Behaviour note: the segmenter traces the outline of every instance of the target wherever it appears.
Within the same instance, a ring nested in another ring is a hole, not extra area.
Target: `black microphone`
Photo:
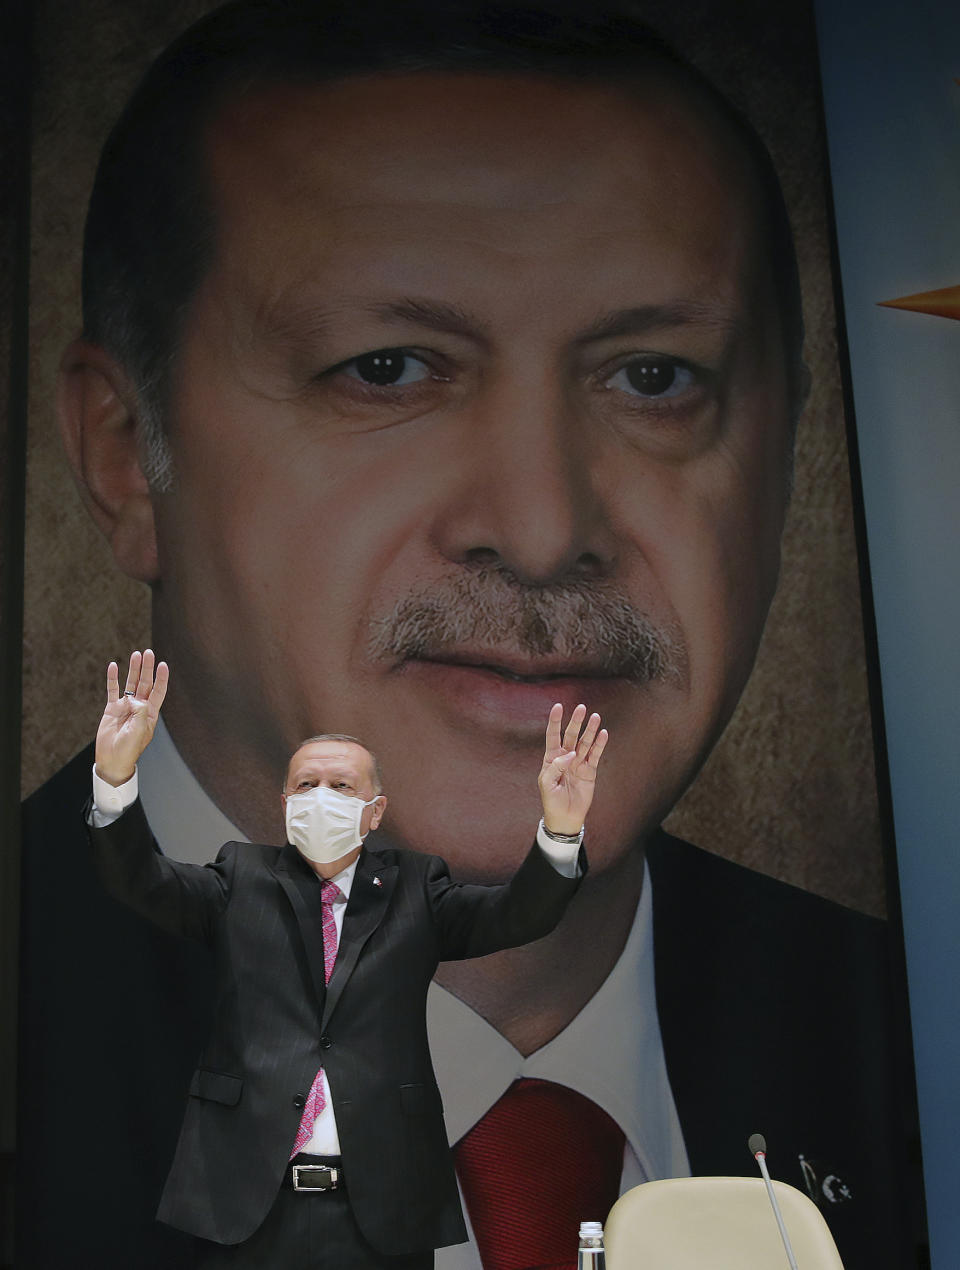
[[[766,1164],[766,1142],[762,1134],[753,1133],[748,1140],[748,1148],[757,1161],[765,1183],[768,1196],[774,1212],[791,1270],[799,1270],[771,1181]]]

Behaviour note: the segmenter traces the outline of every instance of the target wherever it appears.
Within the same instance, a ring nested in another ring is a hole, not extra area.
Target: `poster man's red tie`
[[[329,983],[337,952],[337,933],[332,904],[342,895],[339,888],[333,881],[325,880],[321,886],[321,899],[325,981]],[[312,1135],[314,1123],[324,1108],[325,1102],[322,1067],[317,1073],[307,1097],[290,1159],[299,1153]]]
[[[623,1161],[624,1133],[602,1109],[579,1093],[545,1080],[518,1079],[455,1148],[457,1168],[484,1270],[576,1270],[578,1225],[582,1219],[603,1221],[618,1196]]]

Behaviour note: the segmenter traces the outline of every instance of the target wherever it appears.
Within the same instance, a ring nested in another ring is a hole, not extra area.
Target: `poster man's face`
[[[160,557],[157,620],[164,650],[196,708],[235,712],[278,758],[302,736],[324,729],[362,735],[380,755],[392,794],[389,827],[404,842],[442,852],[462,874],[505,873],[530,839],[539,809],[535,781],[547,713],[554,700],[598,710],[612,734],[590,826],[595,868],[666,813],[726,721],[747,677],[776,579],[789,430],[780,332],[751,179],[742,155],[720,125],[658,79],[632,93],[533,80],[429,75],[266,89],[220,113],[206,139],[217,225],[215,257],[189,311],[169,423],[177,484],[155,500]]]

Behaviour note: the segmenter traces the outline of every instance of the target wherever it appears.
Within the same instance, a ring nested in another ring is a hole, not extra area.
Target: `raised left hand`
[[[137,762],[153,737],[169,680],[169,671],[166,662],[155,663],[153,650],[131,652],[124,693],[119,690],[119,670],[116,662],[110,661],[106,676],[107,701],[96,737],[95,758],[97,773],[109,783],[118,786],[131,777],[136,769]]]
[[[600,727],[600,715],[593,713],[586,722],[586,707],[580,704],[575,708],[565,729],[561,730],[563,707],[558,703],[551,708],[546,730],[545,754],[539,777],[539,782],[545,827],[554,833],[577,834],[581,828],[593,799],[598,765],[608,738],[608,731]]]

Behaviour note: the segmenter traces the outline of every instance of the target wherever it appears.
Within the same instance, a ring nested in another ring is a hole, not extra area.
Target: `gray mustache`
[[[392,612],[372,623],[369,651],[374,660],[440,659],[463,649],[537,657],[551,656],[592,674],[627,678],[638,685],[683,677],[686,667],[686,650],[678,627],[654,622],[616,590],[600,580],[531,587],[502,572],[483,569],[459,575],[399,601]]]

